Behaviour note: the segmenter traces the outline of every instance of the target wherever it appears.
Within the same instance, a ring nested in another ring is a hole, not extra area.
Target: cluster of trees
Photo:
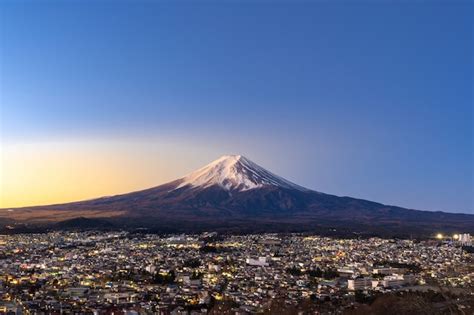
[[[230,252],[231,250],[231,249],[224,247],[220,247],[216,246],[213,244],[206,244],[200,247],[200,252],[205,253],[221,253]]]
[[[193,272],[190,278],[193,280],[201,279],[204,275],[202,272],[197,271],[193,271]]]
[[[373,302],[374,301],[376,297],[373,295],[368,295],[364,294],[364,292],[360,290],[356,290],[355,293],[355,301],[359,303],[364,303],[368,304]]]
[[[205,245],[200,248],[200,249],[201,252],[206,253],[216,253],[220,251],[217,247],[209,245]]]
[[[171,284],[175,283],[176,276],[174,270],[170,270],[167,274],[156,273],[153,278],[153,282],[156,284]]]
[[[462,246],[462,250],[463,250],[467,253],[474,253],[474,246]]]
[[[192,258],[184,261],[183,266],[186,267],[193,268],[197,268],[201,266],[201,261],[197,258]]]
[[[302,270],[294,266],[293,267],[287,268],[286,271],[287,273],[292,275],[295,276],[299,276],[303,275],[303,274]]]
[[[335,268],[330,268],[323,270],[321,270],[318,266],[316,269],[312,269],[308,271],[308,273],[311,277],[315,277],[327,279],[333,279],[339,276],[339,274]]]
[[[286,272],[294,276],[302,276],[303,274],[307,274],[311,277],[314,277],[328,279],[333,279],[339,276],[339,274],[335,268],[331,268],[325,269],[323,270],[318,267],[315,269],[311,269],[306,271],[305,273],[300,269],[295,266],[289,268],[288,269],[287,267]]]
[[[381,292],[373,295],[366,295],[360,291],[355,291],[355,300],[363,305],[358,305],[354,308],[346,309],[343,314],[348,315],[381,314],[387,315],[410,314],[468,314],[464,310],[469,309],[474,303],[474,299],[468,295],[464,296],[460,296],[446,292],[441,293],[433,290],[429,290],[425,292],[421,291],[398,292],[382,294]]]
[[[385,266],[395,268],[403,268],[408,270],[414,273],[418,273],[422,271],[422,269],[419,265],[415,264],[402,263],[398,262],[390,261],[380,261],[378,262],[374,262],[374,266]]]

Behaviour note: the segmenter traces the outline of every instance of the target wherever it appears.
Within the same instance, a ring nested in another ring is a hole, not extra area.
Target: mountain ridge
[[[22,222],[46,223],[69,220],[80,217],[113,220],[115,226],[131,225],[140,226],[160,226],[165,222],[189,227],[198,226],[211,229],[224,225],[231,227],[241,226],[246,229],[254,222],[259,222],[260,226],[270,225],[269,230],[281,229],[286,224],[293,226],[295,230],[319,226],[335,226],[348,229],[359,226],[363,229],[374,230],[412,231],[416,232],[431,233],[442,230],[474,232],[474,215],[416,210],[382,204],[377,202],[349,197],[341,197],[312,190],[293,183],[267,170],[241,155],[226,155],[181,178],[155,187],[128,193],[62,204],[17,208],[9,212],[0,211],[0,217]]]

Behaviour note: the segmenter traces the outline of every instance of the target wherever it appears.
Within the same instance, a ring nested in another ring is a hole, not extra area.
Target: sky
[[[474,213],[473,104],[473,3],[469,1],[131,1],[66,1],[1,1],[0,9],[0,207],[13,207],[73,201],[149,188],[182,176],[225,154],[242,154],[264,167],[298,184],[323,192],[366,199],[416,209]]]

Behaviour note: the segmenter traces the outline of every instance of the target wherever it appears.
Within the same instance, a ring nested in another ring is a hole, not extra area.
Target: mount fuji
[[[270,172],[251,161],[245,157],[240,155],[225,155],[211,163],[181,179],[181,182],[177,188],[189,186],[195,188],[204,188],[217,185],[228,191],[243,191],[268,186],[272,186],[303,191],[307,191],[307,189],[292,183]]]
[[[94,228],[101,227],[134,228],[144,228],[164,232],[188,232],[208,230],[219,230],[227,232],[244,232],[248,233],[272,231],[277,232],[313,231],[321,233],[387,235],[423,235],[428,236],[438,231],[453,232],[474,232],[474,215],[412,210],[349,197],[341,197],[311,190],[291,182],[267,170],[241,155],[226,155],[195,171],[182,178],[153,188],[125,194],[71,203],[11,209],[0,209],[0,221],[10,226],[37,225],[61,228],[67,227]]]

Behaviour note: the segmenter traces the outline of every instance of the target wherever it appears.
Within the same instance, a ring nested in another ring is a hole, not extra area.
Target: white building
[[[472,244],[471,238],[470,234],[466,233],[459,235],[459,242],[463,245],[467,246],[471,246]]]
[[[347,267],[343,268],[341,268],[337,269],[337,271],[341,277],[350,277],[354,275],[354,269]]]
[[[348,290],[353,290],[351,291],[357,290],[361,290],[370,289],[372,286],[372,278],[367,277],[360,277],[362,278],[349,279],[348,282]]]
[[[219,272],[221,271],[221,267],[220,266],[216,264],[211,263],[209,264],[208,265],[208,270],[212,272]]]
[[[382,267],[378,268],[374,268],[373,271],[374,274],[389,275],[397,273],[399,273],[403,272],[402,268],[383,267]]]
[[[382,281],[382,285],[385,287],[397,287],[405,285],[414,282],[414,276],[412,275],[405,275],[407,276],[401,275],[392,275],[390,276],[386,276]]]
[[[153,274],[154,272],[155,274],[156,268],[157,270],[156,266],[152,265],[147,265],[149,266],[146,266],[145,270],[148,272]]]
[[[268,266],[267,260],[266,257],[259,257],[258,259],[248,258],[246,259],[246,263],[251,266]]]

